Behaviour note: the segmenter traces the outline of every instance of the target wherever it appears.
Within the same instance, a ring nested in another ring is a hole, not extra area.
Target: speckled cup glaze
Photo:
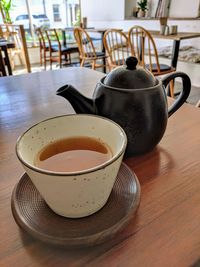
[[[94,213],[103,207],[107,201],[112,189],[123,158],[127,143],[127,138],[123,129],[116,123],[108,119],[93,115],[67,115],[51,118],[41,122],[31,127],[23,134],[18,138],[16,146],[16,154],[30,178],[50,208],[56,213],[63,216],[73,218],[78,218],[90,215]],[[110,146],[114,156],[109,160],[101,165],[97,166],[93,168],[77,172],[53,172],[37,168],[33,163],[36,155],[44,146],[53,141],[68,137],[74,137],[77,136],[86,136],[99,138]]]

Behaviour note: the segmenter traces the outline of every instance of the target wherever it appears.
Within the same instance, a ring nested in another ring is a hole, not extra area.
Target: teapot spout
[[[94,105],[93,100],[88,98],[83,95],[71,85],[67,85],[63,86],[56,91],[56,94],[63,97],[68,100],[74,109],[76,113],[80,114],[82,113],[91,114],[95,114],[95,109]]]

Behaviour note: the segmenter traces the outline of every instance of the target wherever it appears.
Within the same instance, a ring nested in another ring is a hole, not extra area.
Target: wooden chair
[[[49,55],[47,55],[47,52],[49,52],[49,45],[45,40],[44,34],[43,33],[41,29],[39,28],[38,27],[35,31],[36,34],[38,38],[39,43],[40,55],[40,64],[42,67],[43,63],[44,60],[44,67],[46,71],[46,64],[49,59]]]
[[[15,57],[17,56],[21,65],[24,65],[24,59],[22,49],[22,43],[19,36],[19,32],[15,31],[11,33],[10,33],[13,38],[13,40],[15,44],[15,48],[11,48],[10,51],[11,64],[13,69],[15,69]]]
[[[155,42],[153,38],[149,32],[147,30],[140,26],[135,26],[131,28],[130,29],[128,33],[128,37],[131,49],[131,52],[133,56],[137,57],[139,63],[142,67],[146,68],[154,74],[154,76],[158,76],[167,74],[175,71],[176,70],[172,67],[168,65],[164,64],[160,64],[159,61],[158,54]],[[170,96],[174,97],[174,81],[170,81]]]
[[[105,48],[105,49],[109,57],[108,59],[109,65],[111,69],[116,67],[117,66],[121,65],[125,65],[126,58],[131,55],[130,47],[129,45],[128,38],[125,33],[124,33],[120,30],[114,29],[110,29],[105,32],[103,40]]]
[[[63,58],[64,55],[65,63],[67,64],[71,64],[71,54],[74,53],[78,52],[78,51],[77,47],[71,47],[65,46],[60,42],[58,34],[58,30],[54,29],[49,29],[45,31],[49,44],[49,54],[50,66],[52,69],[52,63],[54,62],[58,62],[60,66],[61,69],[62,68]]]
[[[11,62],[12,67],[14,68],[14,59],[16,55],[19,57],[20,63],[24,64],[25,63],[27,71],[27,72],[31,72],[31,68],[28,51],[26,40],[25,33],[23,25],[5,24],[0,24],[0,32],[1,36],[10,42],[14,43],[14,47],[12,47],[12,48],[8,46]]]
[[[0,76],[7,76],[5,65],[4,59],[2,55],[2,51],[0,47]]]
[[[102,60],[107,59],[107,57],[104,52],[97,52],[95,48],[92,40],[87,31],[83,29],[80,27],[76,27],[74,30],[74,36],[77,43],[80,57],[81,65],[82,68],[86,63],[89,63],[92,67],[92,69],[94,69],[105,66],[106,65],[102,63],[102,64],[97,63],[98,60]]]
[[[24,65],[24,59],[22,47],[22,42],[20,38],[20,34],[19,29],[17,26],[15,28],[14,25],[5,25],[4,30],[3,32],[2,30],[3,36],[8,42],[12,42],[16,45],[12,48],[10,48],[8,49],[9,53],[10,61],[12,68],[13,69],[15,69],[15,57],[18,56],[19,61],[21,65]]]

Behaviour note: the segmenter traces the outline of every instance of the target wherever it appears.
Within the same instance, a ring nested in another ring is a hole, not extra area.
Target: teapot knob
[[[138,59],[135,57],[131,56],[127,58],[126,61],[127,68],[128,70],[132,70],[136,69],[137,63],[138,65]]]

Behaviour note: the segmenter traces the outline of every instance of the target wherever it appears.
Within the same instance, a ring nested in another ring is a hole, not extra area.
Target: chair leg
[[[46,71],[46,51],[44,49],[43,53],[44,51],[43,55],[44,61],[44,68]]]
[[[50,65],[50,69],[52,69],[52,53],[50,49],[49,54],[49,59]]]
[[[42,49],[40,47],[40,63],[41,67],[43,62],[42,61]]]
[[[52,55],[50,55],[50,68],[52,71]]]
[[[13,70],[15,69],[15,65],[14,58],[15,54],[13,52],[12,54],[12,50],[10,54],[9,53],[10,63]]]
[[[65,59],[66,63],[71,64],[71,53],[66,53],[65,55]]]
[[[170,95],[173,99],[174,97],[174,80],[171,80],[170,83],[169,87],[170,91]]]
[[[22,52],[18,53],[19,60],[21,65],[25,64],[21,53]]]
[[[84,59],[82,59],[80,65],[82,68],[84,65]]]
[[[63,54],[59,53],[59,65],[61,69],[62,67],[62,55]]]
[[[69,53],[69,63],[71,66],[71,53]]]
[[[64,56],[66,63],[68,62],[68,53],[65,53]]]
[[[96,62],[96,60],[93,60],[92,65],[92,69],[95,70]]]
[[[2,74],[2,76],[7,76],[4,62],[2,55],[0,54],[0,71]],[[1,53],[1,50],[0,52]]]
[[[112,69],[107,58],[106,59],[106,67],[108,67],[109,73]]]

